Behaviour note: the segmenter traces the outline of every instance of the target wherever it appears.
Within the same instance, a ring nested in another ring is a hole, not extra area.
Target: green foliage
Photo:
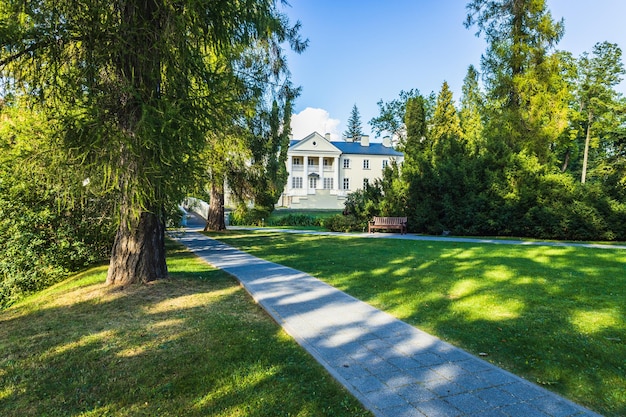
[[[347,138],[351,138],[356,141],[360,141],[360,137],[363,136],[360,113],[355,103],[352,109],[350,116],[347,123],[347,128],[343,135]]]
[[[52,137],[50,127],[42,114],[29,111],[24,108],[9,106],[0,111],[2,122],[0,129],[0,221],[0,288],[0,309],[9,305],[24,295],[41,289],[64,278],[70,273],[105,259],[109,255],[116,225],[112,218],[112,202],[91,192],[92,185],[88,183],[52,151]]]
[[[323,223],[323,227],[331,231],[336,232],[363,232],[365,227],[363,221],[359,220],[355,215],[349,214],[348,215],[342,214],[338,214],[324,219]]]
[[[166,273],[163,227],[167,208],[176,205],[207,176],[207,134],[230,125],[233,118],[244,119],[239,103],[256,103],[265,91],[263,84],[278,72],[284,75],[282,51],[282,44],[287,43],[298,53],[305,45],[298,35],[299,24],[291,25],[275,0],[253,0],[242,6],[239,2],[150,0],[108,1],[96,0],[41,2],[10,0],[0,3],[0,20],[8,23],[0,28],[0,77],[10,79],[15,91],[29,95],[56,117],[57,151],[76,164],[72,167],[112,196],[118,204],[119,228],[117,242],[130,241],[140,250],[136,252],[125,251],[127,244],[113,245],[110,282],[137,282],[151,280]]]
[[[309,214],[289,213],[289,214],[282,216],[277,217],[271,216],[267,224],[269,226],[295,226],[299,227],[322,226],[323,220],[322,218]]]
[[[254,207],[251,208],[241,204],[237,209],[230,213],[229,219],[229,223],[234,226],[264,226],[266,221],[269,219],[271,213],[269,210],[261,209]]]

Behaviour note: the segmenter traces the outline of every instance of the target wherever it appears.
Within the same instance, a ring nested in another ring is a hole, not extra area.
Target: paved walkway
[[[236,277],[256,301],[303,347],[376,416],[395,417],[513,416],[536,417],[599,416],[592,412],[467,353],[342,292],[305,273],[260,259],[188,229],[178,239],[204,260]]]

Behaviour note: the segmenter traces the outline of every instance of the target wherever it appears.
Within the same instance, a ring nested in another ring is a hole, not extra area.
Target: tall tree
[[[343,135],[347,138],[350,138],[355,141],[359,141],[363,135],[362,127],[360,114],[356,104],[354,104],[349,118],[347,124],[347,128]]]
[[[482,115],[484,104],[484,98],[479,85],[479,76],[478,72],[472,64],[467,71],[462,88],[461,107],[459,115],[461,127],[465,139],[472,153],[479,153],[483,139],[483,124]]]
[[[580,77],[578,87],[578,97],[580,101],[580,109],[584,116],[585,134],[581,183],[585,184],[590,150],[594,130],[598,130],[602,122],[608,123],[615,122],[613,116],[619,105],[619,96],[614,87],[622,81],[622,76],[626,71],[621,59],[622,52],[618,45],[607,42],[595,44],[591,56],[586,52],[579,60]]]
[[[60,148],[85,176],[100,180],[104,187],[117,192],[119,205],[119,225],[112,251],[107,283],[114,284],[147,282],[167,275],[164,240],[166,210],[181,201],[187,188],[192,186],[203,167],[199,158],[206,143],[206,135],[224,108],[219,91],[206,92],[204,85],[212,83],[215,63],[206,56],[240,44],[242,49],[274,36],[284,37],[295,50],[299,48],[298,25],[290,27],[287,18],[279,12],[275,0],[249,0],[243,7],[239,2],[151,0],[65,0],[45,1],[8,0],[0,3],[0,19],[4,22],[0,30],[0,75],[14,80],[52,111],[58,109]]]
[[[546,0],[472,0],[467,4],[468,14],[465,27],[478,26],[477,35],[484,34],[489,46],[481,62],[489,98],[494,103],[491,108],[489,133],[504,141],[513,152],[525,152],[536,157],[543,163],[550,162],[550,149],[566,127],[567,117],[567,84],[562,78],[563,65],[559,54],[552,52],[564,33],[563,21],[555,22],[547,9]]]
[[[448,84],[444,81],[442,88],[438,96],[436,106],[433,117],[430,124],[430,135],[432,142],[432,157],[434,161],[438,159],[443,158],[448,154],[452,153],[454,149],[458,147],[462,138],[462,132],[459,118],[453,100],[453,96]]]
[[[419,90],[413,89],[408,91],[401,91],[398,98],[385,103],[381,99],[377,104],[379,108],[379,115],[371,119],[369,122],[378,137],[382,134],[390,134],[395,144],[401,147],[404,146],[406,139],[406,132],[405,117],[407,102],[410,99],[419,96]]]

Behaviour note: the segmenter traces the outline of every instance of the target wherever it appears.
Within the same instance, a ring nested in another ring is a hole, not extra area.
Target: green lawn
[[[352,295],[475,354],[487,353],[486,359],[515,373],[608,416],[626,416],[626,250],[563,247],[496,245],[280,234],[261,231],[255,232],[237,231],[213,235],[223,241],[260,257],[305,271]]]
[[[0,312],[0,416],[362,416],[370,415],[252,301],[236,281],[222,272],[209,267],[178,247],[170,246],[169,266],[172,278],[147,285],[122,288],[105,286],[106,267],[89,270]]]

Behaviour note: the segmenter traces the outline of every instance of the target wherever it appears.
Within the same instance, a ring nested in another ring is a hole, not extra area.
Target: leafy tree
[[[577,95],[580,101],[580,109],[584,115],[585,135],[581,183],[585,183],[586,179],[590,145],[592,147],[593,132],[601,130],[604,123],[604,130],[616,129],[620,123],[619,119],[613,118],[619,106],[619,96],[614,87],[620,83],[623,75],[626,71],[621,58],[622,52],[618,45],[607,42],[595,44],[591,57],[586,52],[579,60],[579,66],[580,76]],[[600,143],[595,143],[593,147],[598,147]]]
[[[347,123],[347,128],[343,135],[347,138],[351,138],[355,141],[360,141],[360,139],[363,134],[360,113],[355,103],[352,109],[350,116]]]
[[[419,96],[419,90],[413,90],[407,91],[401,91],[398,98],[386,103],[381,100],[377,103],[379,110],[379,116],[372,118],[369,122],[378,137],[385,132],[391,134],[393,139],[397,142],[400,147],[404,146],[406,139],[406,127],[404,122],[406,110],[407,101],[412,98]]]
[[[6,106],[0,105],[0,242],[0,309],[7,306],[25,294],[39,290],[66,277],[70,273],[105,259],[109,254],[115,228],[111,218],[113,207],[109,199],[98,197],[97,184],[92,184],[79,173],[67,168],[66,162],[60,158],[54,148],[52,127],[43,113],[31,110],[20,101],[9,100]]]
[[[228,111],[223,92],[213,89],[218,65],[231,65],[235,60],[213,60],[210,55],[235,54],[268,39],[285,39],[296,50],[301,47],[297,25],[290,27],[287,18],[279,12],[275,0],[249,0],[244,7],[238,2],[147,0],[106,1],[100,0],[72,0],[44,1],[8,0],[0,3],[0,18],[4,23],[0,29],[0,76],[9,78],[56,114],[61,149],[77,170],[117,195],[119,225],[112,251],[107,283],[122,284],[150,281],[167,275],[164,240],[165,218],[168,209],[175,206],[203,173],[202,154],[208,132],[219,127],[213,122],[224,119],[222,113]]]

